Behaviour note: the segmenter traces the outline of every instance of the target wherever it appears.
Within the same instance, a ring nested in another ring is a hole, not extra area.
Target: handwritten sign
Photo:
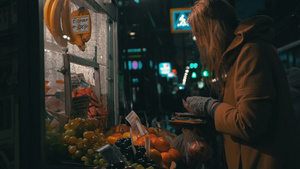
[[[73,17],[72,20],[72,26],[74,33],[78,34],[89,33],[89,27],[92,26],[88,23],[90,23],[89,18],[90,20],[89,15],[81,15],[83,16]]]
[[[134,111],[131,111],[125,118],[130,124],[132,126],[134,134],[136,134],[140,133],[142,137],[143,136],[145,135],[149,132],[145,130],[142,126],[142,124],[139,117],[138,116]]]

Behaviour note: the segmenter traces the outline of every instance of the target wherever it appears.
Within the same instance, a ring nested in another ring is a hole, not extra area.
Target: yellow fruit
[[[63,38],[63,34],[62,32],[60,19],[61,17],[62,6],[64,2],[64,0],[54,0],[54,1],[51,8],[50,15],[50,26],[51,32],[58,45],[62,47],[66,47],[67,45],[67,40]]]
[[[110,136],[117,137],[119,140],[119,138],[123,138],[123,135],[120,133],[115,133]]]
[[[63,34],[68,36],[70,39],[69,41],[71,44],[82,45],[82,40],[81,42],[80,36],[76,36],[76,35],[73,30],[72,26],[71,17],[71,0],[65,0],[64,5],[63,3],[62,18],[61,16],[62,22]]]
[[[110,136],[107,138],[107,142],[110,144],[115,144],[117,142],[118,138],[116,137]]]
[[[130,136],[130,132],[127,132],[123,133],[123,138],[129,138]]]
[[[87,131],[83,133],[84,138],[91,139],[94,135],[95,137],[95,135],[94,131]]]

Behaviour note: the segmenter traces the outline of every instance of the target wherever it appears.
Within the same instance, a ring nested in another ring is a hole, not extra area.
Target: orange
[[[152,133],[149,134],[149,133],[145,135],[151,138],[156,138],[159,137],[154,134],[150,134]]]
[[[141,135],[139,134],[135,135],[134,133],[132,136],[133,143],[135,144],[140,137],[141,139]]]
[[[169,169],[169,167],[165,165],[162,165],[162,168],[165,169]]]
[[[156,165],[160,166],[162,161],[162,157],[160,152],[158,150],[154,149],[150,149],[150,159],[152,159],[155,163]]]
[[[171,148],[170,148],[168,152],[170,155],[172,159],[172,161],[177,162],[179,162],[181,158],[181,154],[180,153],[177,149]]]
[[[115,131],[115,132],[120,133],[124,134],[122,133],[126,132],[129,132],[130,130],[129,126],[128,126],[125,124],[120,124],[116,126]]]
[[[117,137],[119,140],[119,138],[123,138],[123,135],[120,133],[114,133],[110,136]]]
[[[124,133],[123,134],[123,138],[127,138],[131,137],[130,134],[130,132],[126,132]]]
[[[158,135],[159,132],[158,131],[156,128],[150,127],[149,129],[148,127],[148,131],[151,135],[152,134]]]
[[[145,147],[145,141],[147,136],[145,136],[140,138],[135,142],[135,146],[136,145],[142,146],[141,145]],[[150,148],[154,148],[154,140],[152,140],[157,138],[150,138]]]
[[[139,138],[135,144],[136,145],[140,146],[144,146],[145,148],[145,137],[140,137],[142,138]]]
[[[170,149],[170,145],[169,142],[162,137],[158,137],[157,139],[156,137],[154,144],[154,148],[161,152],[166,152]]]
[[[110,144],[115,144],[117,142],[118,138],[116,137],[110,136],[107,138],[107,142]]]
[[[162,160],[164,163],[165,164],[168,166],[170,166],[172,161],[173,161],[171,156],[170,153],[166,152],[162,152],[161,154],[162,158]]]

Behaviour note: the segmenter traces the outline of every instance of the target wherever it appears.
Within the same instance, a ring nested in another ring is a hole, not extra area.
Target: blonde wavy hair
[[[239,20],[237,15],[233,7],[229,3],[224,0],[198,0],[195,4],[191,9],[192,10],[188,18],[189,23],[193,34],[196,38],[196,43],[198,47],[200,54],[200,58],[204,68],[208,69],[213,75],[208,81],[212,87],[219,96],[223,94],[222,92],[225,86],[224,76],[228,70],[228,65],[222,64],[222,55],[225,51],[232,40],[234,36],[234,31],[238,24]],[[218,79],[217,86],[213,84],[211,79],[214,78]],[[221,86],[221,90],[216,89],[218,85],[220,88]]]

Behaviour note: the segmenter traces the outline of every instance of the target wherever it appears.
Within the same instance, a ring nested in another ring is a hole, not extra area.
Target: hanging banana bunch
[[[61,9],[63,1],[64,0],[46,0],[44,8],[44,17],[45,23],[50,32],[53,36],[58,45],[62,47],[66,47],[67,45],[67,40],[63,38],[62,34],[62,30],[60,26],[60,21]]]
[[[76,10],[71,13],[71,0],[46,0],[44,8],[44,17],[45,23],[50,32],[53,36],[58,45],[62,47],[66,47],[68,42],[71,44],[77,45],[80,50],[84,51],[86,47],[85,43],[88,42],[91,36],[91,20],[89,11],[83,7],[81,7],[77,10]]]

